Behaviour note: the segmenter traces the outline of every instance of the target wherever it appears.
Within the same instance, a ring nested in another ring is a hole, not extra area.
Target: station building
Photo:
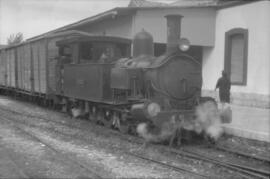
[[[144,0],[131,0],[128,7],[116,8],[110,10],[49,32],[32,38],[31,40],[67,30],[75,30],[98,34],[117,36],[132,39],[134,35],[143,29],[153,35],[155,44],[154,48],[156,57],[165,52],[167,32],[165,15],[172,14],[180,14],[183,16],[181,29],[181,36],[190,40],[191,47],[188,53],[194,56],[202,65],[203,84],[202,95],[217,97],[217,92],[214,91],[217,80],[221,75],[223,68],[230,76],[232,84],[231,91],[231,103],[236,106],[235,112],[243,111],[235,117],[237,121],[241,117],[243,121],[238,121],[239,125],[246,121],[251,125],[250,134],[251,138],[270,141],[269,133],[270,129],[269,111],[270,105],[270,24],[270,0],[249,1],[237,0],[238,1],[215,0],[179,0],[170,4],[156,3]],[[258,111],[259,119],[264,118],[258,130],[263,129],[258,137],[256,131],[252,126],[258,123],[258,119],[249,119],[247,118],[259,110],[263,110],[263,115]],[[243,135],[236,131],[237,135]],[[241,114],[247,112],[247,115]],[[251,112],[254,108],[255,112]]]

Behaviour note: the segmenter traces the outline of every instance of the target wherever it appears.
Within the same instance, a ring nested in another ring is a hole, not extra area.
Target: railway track
[[[6,149],[6,147],[4,145],[0,144],[0,150],[5,153],[5,159],[4,157],[5,162],[11,163],[9,165],[5,165],[5,167],[11,168],[13,169],[12,171],[13,175],[14,173],[18,176],[15,177],[18,177],[22,179],[30,179],[29,175],[20,167],[16,161],[15,157],[11,154],[10,150]],[[4,178],[3,174],[1,173],[1,178]],[[0,171],[2,172],[2,170]]]
[[[120,150],[127,155],[132,156],[139,159],[152,163],[156,164],[168,169],[178,172],[182,174],[183,172],[186,173],[190,174],[196,177],[197,178],[209,178],[210,176],[198,173],[191,170],[186,169],[186,168],[168,164],[155,159],[150,158],[146,156],[140,154],[136,154],[119,148],[117,149]],[[55,151],[57,152],[57,149],[56,149],[51,145],[45,141],[35,136],[35,134],[25,130],[18,126],[17,127],[17,128],[25,133],[27,133],[27,135],[29,135],[34,138],[41,143],[49,147]],[[73,137],[80,140],[83,140],[89,143],[91,141],[77,137]],[[16,123],[18,123],[21,125],[27,125],[20,121],[16,121]],[[6,117],[4,117],[4,120],[13,121],[15,120],[9,119]],[[87,167],[80,163],[78,163],[81,167],[85,168]],[[51,129],[52,131],[60,133],[58,132],[60,131],[54,131],[56,130]],[[68,159],[75,162],[77,162],[73,159]],[[63,134],[61,135],[67,135],[65,134],[61,133]],[[31,127],[35,127],[37,126],[33,126]],[[61,124],[60,122],[59,124]],[[66,124],[65,126],[67,126]],[[70,125],[69,127],[71,127]],[[100,176],[99,178],[101,178]]]
[[[249,167],[242,165],[229,162],[220,161],[217,159],[208,155],[208,156],[203,155],[198,152],[194,151],[189,151],[191,150],[169,148],[165,146],[161,145],[156,145],[150,144],[154,147],[158,147],[167,152],[171,153],[185,157],[192,158],[198,160],[200,160],[216,164],[216,165],[235,171],[241,173],[244,178],[256,178],[269,179],[270,175],[270,172],[266,170],[261,170],[254,167]],[[137,141],[137,142],[142,144],[142,143]],[[131,140],[129,139],[128,139],[126,140]]]
[[[217,165],[237,172],[241,174],[244,178],[255,178],[253,177],[260,178],[269,178],[270,174],[268,171],[262,170],[257,169],[253,167],[249,167],[228,162],[224,162],[217,160],[210,156],[204,156],[201,154],[194,151],[178,150],[169,148],[164,146],[158,145],[158,147],[167,152],[172,153],[185,157],[193,158],[193,159],[205,161],[211,163],[213,163]],[[138,144],[142,144],[143,142],[144,141],[134,136],[130,136],[124,135],[116,131],[110,130],[110,133],[112,133],[121,137],[121,138],[130,142],[135,142]],[[76,128],[81,130],[81,128],[77,126],[68,124],[64,124],[61,122],[54,120],[42,118],[42,117],[29,114],[26,114],[27,117],[43,119],[43,120],[47,120],[63,125],[73,128]],[[139,158],[146,160],[152,161],[154,159],[150,159],[143,156],[136,156]],[[16,114],[21,115],[21,113],[8,109],[11,112]],[[170,168],[174,168],[174,166],[167,166]],[[260,158],[256,158],[256,159],[261,161]],[[157,144],[152,146],[157,147]],[[105,128],[101,126],[100,126],[98,127]],[[184,170],[182,169],[176,169],[179,170]],[[208,177],[206,176],[200,176],[203,177]],[[244,155],[246,156],[244,157],[250,157],[248,156]],[[135,154],[130,154],[133,155]]]
[[[215,148],[218,150],[224,151],[230,153],[237,154],[237,155],[253,159],[260,161],[264,161],[270,164],[270,158],[267,156],[262,157],[260,156],[249,155],[248,153],[240,151],[233,149],[231,149],[225,146],[220,145],[216,145]]]
[[[261,170],[254,167],[250,167],[234,163],[230,162],[221,161],[211,156],[210,154],[206,156],[205,153],[203,154],[194,150],[195,151],[190,150],[182,149],[169,148],[165,146],[161,145],[156,145],[150,144],[154,147],[158,147],[157,146],[163,150],[170,153],[174,153],[174,154],[199,160],[202,160],[208,162],[213,163],[222,167],[230,169],[240,173],[244,175],[241,175],[246,178],[254,178],[254,177],[258,178],[269,179],[270,175],[270,172],[267,170]],[[136,141],[139,143],[142,143],[140,142]]]
[[[85,170],[92,175],[91,177],[100,179],[105,178],[93,171],[94,170],[89,169],[89,167],[84,164],[83,164],[77,160],[61,152],[56,148],[52,145],[36,136],[35,134],[29,131],[24,130],[23,128],[18,125],[18,122],[13,122],[15,121],[7,118],[8,117],[1,116],[1,120],[4,120],[9,122],[10,123],[16,124],[14,127],[14,125],[12,126],[26,135],[30,137],[37,142],[42,144],[48,148],[61,156],[67,161],[72,162],[70,163],[75,163],[77,165],[81,168]],[[21,126],[21,123],[20,124]]]
[[[220,161],[210,156],[205,156],[199,153],[199,152],[183,150],[181,152],[173,150],[169,151],[179,155],[185,155],[194,158],[202,160],[211,162],[216,164],[217,165],[231,169],[235,171],[237,171],[253,178],[254,177],[258,178],[269,179],[270,175],[270,172],[265,170],[261,170],[253,167],[249,167],[242,165],[229,162]]]
[[[150,157],[147,157],[133,153],[128,153],[129,155],[134,156],[141,159],[155,163],[159,164],[160,165],[164,166],[170,169],[174,169],[172,170],[183,172],[183,171],[194,175],[202,178],[210,178],[210,176],[197,173],[198,172],[194,172],[190,170],[184,168],[178,167],[171,165],[169,165],[163,162],[149,158]]]

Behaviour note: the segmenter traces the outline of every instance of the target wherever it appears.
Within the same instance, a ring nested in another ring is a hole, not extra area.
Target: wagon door
[[[10,54],[9,50],[6,50],[6,71],[7,69],[6,74],[6,86],[9,87],[10,87]]]
[[[2,73],[3,68],[3,64],[2,60],[3,62],[2,54],[3,56],[3,51],[0,50],[0,86],[4,85],[3,84],[3,71]]]
[[[40,79],[39,68],[40,64],[39,60],[40,62],[39,55],[39,42],[33,42],[31,45],[32,52],[33,68],[33,74],[34,88],[34,92],[37,93],[41,93]]]
[[[49,93],[58,94],[60,94],[61,88],[60,90],[59,84],[61,83],[60,74],[60,69],[58,61],[58,46],[56,46],[56,41],[57,41],[63,38],[59,37],[60,38],[56,38],[50,39],[48,41],[48,87]]]
[[[47,94],[47,41],[45,40],[43,40],[38,42],[39,44],[39,69],[40,85],[40,92],[46,94]]]
[[[22,90],[23,88],[23,72],[22,74],[23,70],[23,61],[24,55],[23,46],[21,46],[17,48],[17,72],[18,88]]]
[[[24,72],[23,70],[24,75],[22,76],[24,76],[23,85],[25,90],[29,92],[33,91],[32,90],[32,85],[31,70],[32,70],[31,65],[31,51],[30,44],[26,44],[25,46],[24,44],[24,57],[23,61],[24,67]]]
[[[5,50],[1,51],[0,56],[0,84],[1,86],[5,86],[6,84],[5,80],[6,76],[6,64],[5,51],[3,51]]]
[[[7,50],[6,51],[6,71],[7,69],[6,73],[7,81],[6,85],[9,87],[15,87],[15,50],[13,49],[9,49]]]
[[[10,86],[15,88],[16,86],[16,74],[15,76],[16,71],[16,67],[15,60],[16,62],[16,57],[15,53],[16,53],[15,49],[10,49]]]

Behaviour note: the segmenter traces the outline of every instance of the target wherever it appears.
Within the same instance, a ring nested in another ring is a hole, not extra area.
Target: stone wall
[[[270,95],[266,95],[253,93],[245,93],[235,92],[231,92],[231,103],[234,104],[242,106],[256,107],[261,108],[270,108]],[[214,98],[218,101],[219,101],[219,93],[217,89],[217,91],[211,90],[202,90],[202,96],[210,96]]]

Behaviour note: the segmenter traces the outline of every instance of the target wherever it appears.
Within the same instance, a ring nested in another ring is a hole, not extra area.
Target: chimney
[[[171,14],[173,15],[166,15],[165,18],[167,18],[167,45],[166,52],[167,54],[175,52],[180,49],[178,49],[180,39],[181,29],[181,20],[183,16],[181,15]]]

